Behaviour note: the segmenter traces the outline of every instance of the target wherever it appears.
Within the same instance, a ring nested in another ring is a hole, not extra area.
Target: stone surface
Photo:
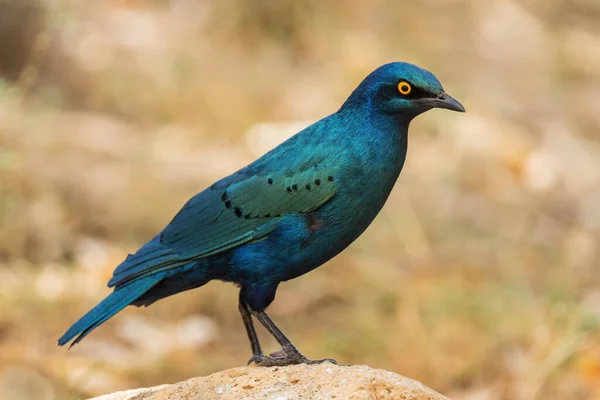
[[[256,367],[241,367],[219,372],[206,377],[199,377],[175,384],[119,392],[98,397],[92,400],[186,400],[262,399],[266,400],[323,399],[355,400],[366,399],[438,400],[448,399],[417,381],[383,370],[374,369],[367,366],[337,366],[326,363],[319,365],[302,365],[266,368]]]

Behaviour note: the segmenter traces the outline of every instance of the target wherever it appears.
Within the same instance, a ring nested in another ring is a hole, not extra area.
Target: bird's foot
[[[319,364],[327,362],[338,365],[336,361],[332,359],[327,359],[313,360],[306,357],[299,353],[287,354],[280,356],[275,354],[283,353],[281,351],[270,354],[272,356],[267,356],[263,354],[255,354],[249,359],[248,364],[254,363],[258,366],[266,367],[294,365],[299,364],[306,364],[308,365]]]

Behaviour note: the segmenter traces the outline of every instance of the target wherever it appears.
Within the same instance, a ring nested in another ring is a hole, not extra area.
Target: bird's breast
[[[330,202],[317,212],[317,216],[326,221],[333,221],[332,225],[339,231],[340,238],[348,244],[354,240],[367,228],[383,207],[389,196],[398,178],[405,160],[407,147],[405,134],[386,140],[373,141],[367,145],[354,146],[353,151],[345,157],[337,183],[339,188]]]

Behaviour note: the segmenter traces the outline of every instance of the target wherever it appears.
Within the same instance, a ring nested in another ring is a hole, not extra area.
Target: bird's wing
[[[279,173],[260,173],[236,178],[233,183],[227,184],[227,180],[216,184],[190,199],[158,237],[132,255],[116,269],[109,285],[121,285],[130,281],[234,248],[241,245],[262,239],[271,232],[286,214],[308,213],[317,209],[333,197],[336,191],[335,179],[337,168],[320,164],[304,165],[293,172],[289,169]]]
[[[331,198],[336,193],[334,170],[317,164],[303,170],[292,173],[278,173],[254,175],[220,189],[208,189],[216,192],[208,203],[200,196],[195,198],[185,207],[178,214],[162,233],[161,242],[186,258],[190,257],[199,258],[218,253],[262,237],[271,231],[282,216],[295,213],[308,213],[317,209]]]

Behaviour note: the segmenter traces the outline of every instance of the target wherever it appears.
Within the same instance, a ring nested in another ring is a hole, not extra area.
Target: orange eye
[[[411,93],[412,89],[411,85],[408,82],[404,81],[400,81],[397,86],[399,93],[405,96]]]

